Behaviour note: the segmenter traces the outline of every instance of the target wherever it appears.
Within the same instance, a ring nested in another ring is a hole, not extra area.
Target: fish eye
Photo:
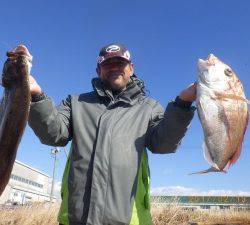
[[[230,68],[226,68],[224,71],[225,75],[230,76],[234,75],[233,74],[233,72]]]

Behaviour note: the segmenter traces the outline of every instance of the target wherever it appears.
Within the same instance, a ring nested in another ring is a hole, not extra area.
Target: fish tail
[[[188,175],[198,174],[202,174],[212,172],[220,172],[227,173],[227,171],[226,170],[222,170],[217,167],[211,166],[213,167],[208,168],[210,169],[204,170],[203,170],[195,172],[189,173]]]

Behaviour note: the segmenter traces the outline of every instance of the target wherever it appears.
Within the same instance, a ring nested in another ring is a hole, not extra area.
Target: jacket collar
[[[100,97],[109,98],[112,102],[116,103],[117,102],[124,102],[130,104],[134,104],[139,96],[144,95],[145,95],[145,89],[144,82],[135,75],[131,76],[131,77],[129,82],[124,90],[114,96],[112,90],[111,90],[105,86],[101,79],[97,77],[92,79],[92,85],[94,90]]]

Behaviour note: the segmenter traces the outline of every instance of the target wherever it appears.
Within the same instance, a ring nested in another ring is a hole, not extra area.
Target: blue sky
[[[196,80],[197,72],[196,64],[198,59],[206,57],[209,53],[213,53],[231,65],[237,73],[244,86],[246,95],[250,97],[250,31],[249,27],[250,15],[250,1],[219,0],[199,1],[192,0],[186,1],[143,1],[137,0],[82,1],[78,0],[72,1],[59,0],[53,1],[44,0],[24,1],[1,1],[0,29],[0,63],[1,69],[5,59],[5,52],[20,43],[25,43],[34,57],[32,73],[47,94],[52,97],[56,105],[69,94],[86,92],[92,90],[90,79],[96,76],[95,69],[97,56],[101,47],[109,43],[116,42],[124,43],[130,50],[137,75],[144,80],[151,97],[159,100],[164,107],[190,83]],[[163,188],[160,190],[186,190],[192,193],[201,191],[220,190],[242,191],[250,193],[250,134],[246,134],[242,154],[238,162],[229,170],[228,174],[210,174],[187,176],[189,172],[208,168],[202,152],[203,132],[196,113],[189,130],[184,138],[181,146],[175,154],[163,155],[154,155],[149,153],[152,188]],[[17,159],[51,175],[53,162],[50,153],[51,147],[42,145],[29,127],[27,127],[18,151]],[[56,178],[60,181],[64,167],[66,158],[63,150],[59,157]],[[69,150],[69,145],[64,148]]]

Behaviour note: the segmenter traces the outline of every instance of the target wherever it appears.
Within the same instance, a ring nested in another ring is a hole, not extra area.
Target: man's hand
[[[30,87],[30,91],[31,95],[38,94],[38,93],[42,93],[42,89],[41,88],[36,81],[33,76],[30,75],[29,78]]]
[[[192,102],[196,100],[196,82],[189,85],[189,86],[180,93],[179,98],[184,101]]]

